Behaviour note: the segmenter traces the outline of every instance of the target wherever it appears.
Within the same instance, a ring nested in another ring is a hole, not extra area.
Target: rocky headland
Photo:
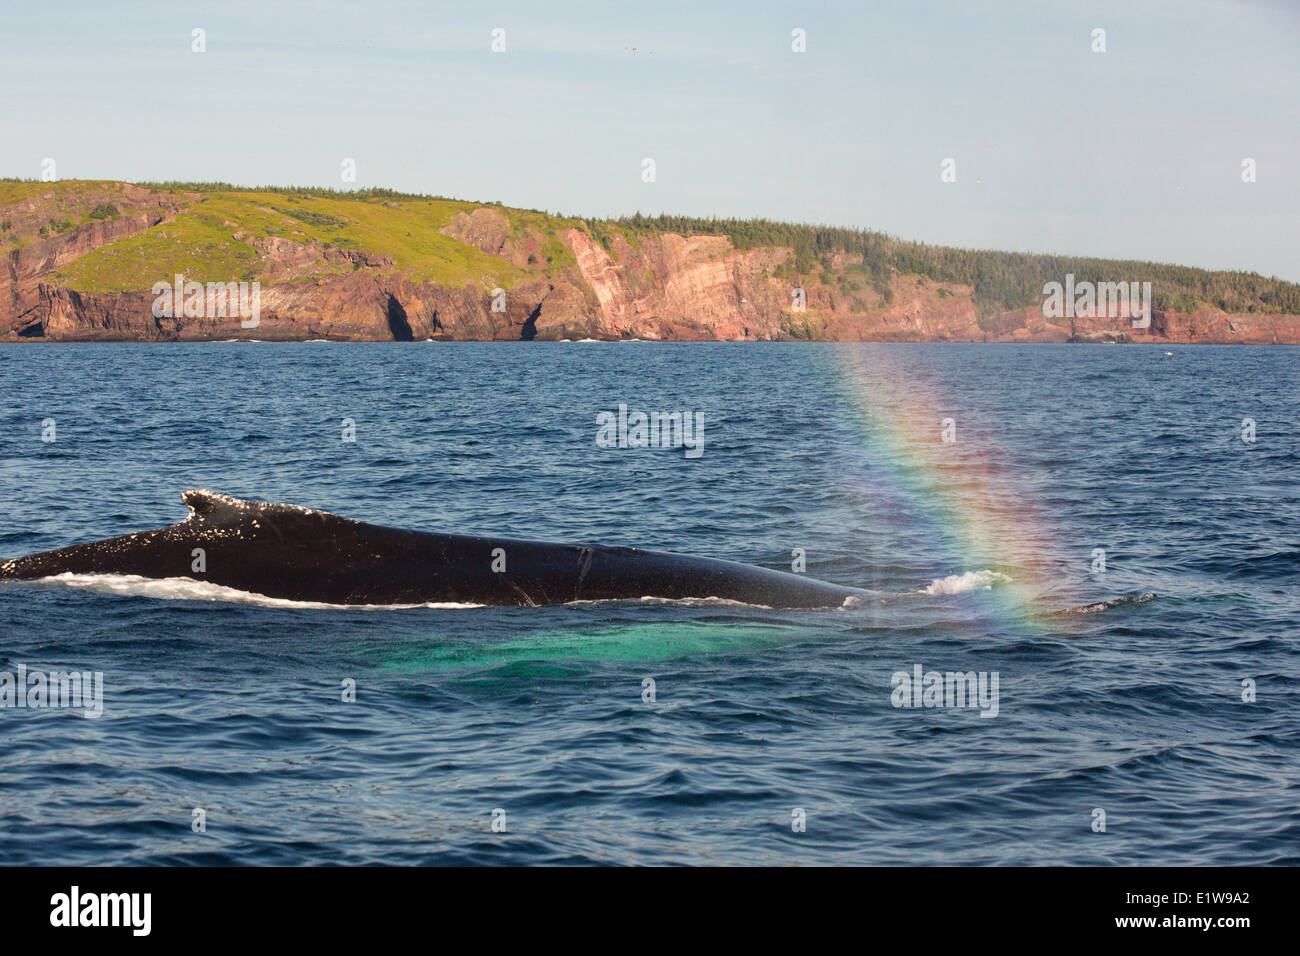
[[[863,246],[793,226],[789,244],[752,238],[739,225],[674,227],[673,221],[591,222],[501,206],[373,191],[245,190],[226,186],[0,181],[0,242],[8,268],[0,298],[0,341],[386,340],[554,340],[565,339],[1199,343],[1300,344],[1300,289],[1290,284],[1240,273],[1170,270],[1177,295],[1161,297],[1163,268],[1153,266],[1157,300],[1143,329],[1121,314],[1045,318],[1041,285],[1070,269],[1106,276],[1105,260],[1051,259],[1040,266],[1002,253],[964,253],[957,266],[942,265],[945,250],[864,240]],[[260,303],[255,327],[222,309],[156,309],[158,283],[169,285],[180,283],[257,282]],[[1114,263],[1109,277],[1119,282],[1151,278],[1131,263]],[[1004,265],[1001,285],[980,283]]]

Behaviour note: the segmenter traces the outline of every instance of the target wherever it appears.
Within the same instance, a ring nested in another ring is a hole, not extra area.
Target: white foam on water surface
[[[386,610],[424,608],[447,609],[479,608],[486,605],[473,603],[439,602],[401,604],[338,604],[275,598],[186,577],[157,579],[127,574],[78,574],[69,572],[37,579],[32,583],[61,585],[108,594],[145,597],[167,600],[187,600],[234,603],[275,608],[347,610]]]
[[[152,578],[138,575],[106,573],[88,574],[67,572],[12,584],[58,585],[107,594],[144,597],[162,600],[184,600],[233,603],[272,608],[340,610],[462,609],[484,608],[489,606],[481,603],[435,602],[392,604],[342,604],[277,598],[186,577]],[[773,606],[717,597],[667,598],[647,595],[635,598],[596,599],[565,602],[570,605],[621,603],[638,603],[644,605],[674,605],[686,607],[738,607],[774,610]],[[859,607],[857,596],[850,596],[841,607]]]
[[[933,595],[962,593],[977,590],[990,590],[996,585],[1010,583],[1011,579],[1006,575],[999,572],[985,569],[936,579],[928,586],[920,590],[921,593]]]

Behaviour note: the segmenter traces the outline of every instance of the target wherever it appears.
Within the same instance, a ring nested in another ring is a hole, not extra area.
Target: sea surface
[[[8,864],[1300,864],[1300,427],[1300,349],[1279,347],[571,343],[0,345],[0,559],[169,524],[186,515],[178,494],[189,487],[309,506],[391,526],[682,551],[780,568],[876,592],[862,607],[796,612],[714,602],[625,601],[530,608],[319,608],[231,598],[198,581],[143,582],[114,577],[0,585],[0,672],[83,670],[103,673],[102,717],[62,708],[0,708],[0,851]],[[704,449],[598,447],[596,415],[628,411],[701,413]],[[900,690],[917,670],[985,677],[987,706]],[[1156,599],[1073,613],[1061,611],[1147,592]]]

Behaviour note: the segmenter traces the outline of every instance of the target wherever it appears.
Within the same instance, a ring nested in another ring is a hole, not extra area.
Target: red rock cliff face
[[[571,264],[541,271],[537,261],[550,237],[526,229],[512,230],[508,216],[488,206],[457,214],[442,234],[507,261],[525,277],[499,295],[475,285],[453,287],[412,280],[390,257],[280,237],[235,237],[244,240],[261,260],[260,311],[256,327],[245,327],[238,315],[155,316],[150,291],[90,294],[56,285],[51,278],[59,268],[104,244],[153,227],[198,197],[181,196],[160,207],[156,193],[124,187],[121,218],[87,224],[68,233],[12,251],[7,258],[7,289],[0,291],[0,337],[15,340],[88,341],[99,340],[179,341],[247,338],[262,340],[540,340],[579,339],[1019,342],[1300,343],[1300,317],[1295,315],[1155,312],[1149,329],[1133,329],[1128,317],[1045,319],[1039,306],[979,319],[970,287],[895,273],[885,295],[861,281],[854,255],[836,255],[833,283],[817,278],[790,279],[792,251],[781,246],[737,251],[724,236],[667,234],[631,239],[615,231],[602,243],[584,228],[566,228],[557,237],[573,258]]]
[[[16,338],[56,341],[204,341],[238,339],[277,341],[328,339],[347,341],[436,340],[514,340],[538,338],[589,337],[599,333],[602,326],[579,289],[565,283],[533,282],[515,288],[506,296],[505,311],[493,311],[493,297],[473,287],[449,288],[430,283],[416,284],[392,270],[378,273],[352,273],[328,281],[263,285],[260,289],[257,325],[228,308],[226,316],[218,316],[211,294],[203,316],[153,315],[155,296],[150,292],[91,294],[40,283],[37,304],[16,328]]]
[[[635,248],[621,238],[614,241],[612,254],[579,229],[569,229],[562,237],[574,254],[581,279],[592,290],[599,307],[598,337],[703,340],[760,340],[781,338],[786,289],[770,275],[789,253],[785,249],[736,251],[724,237],[663,235],[644,240]]]

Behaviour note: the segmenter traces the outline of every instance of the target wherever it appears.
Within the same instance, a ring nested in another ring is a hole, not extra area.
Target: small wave
[[[999,572],[985,569],[936,579],[927,587],[920,589],[922,593],[933,595],[944,594],[954,594],[977,590],[990,590],[993,586],[1011,582],[1009,577]]]
[[[80,574],[68,572],[39,579],[32,583],[47,584],[53,583],[102,593],[129,596],[138,596],[167,600],[189,600],[233,603],[275,608],[347,610],[389,610],[422,608],[451,609],[479,608],[486,606],[474,603],[437,602],[402,604],[338,604],[275,598],[185,577],[158,579],[126,574]]]
[[[1062,615],[1071,614],[1092,614],[1128,605],[1149,603],[1156,600],[1157,596],[1154,592],[1148,592],[1126,595],[1119,598],[1097,603],[1064,609],[1055,613]]]

